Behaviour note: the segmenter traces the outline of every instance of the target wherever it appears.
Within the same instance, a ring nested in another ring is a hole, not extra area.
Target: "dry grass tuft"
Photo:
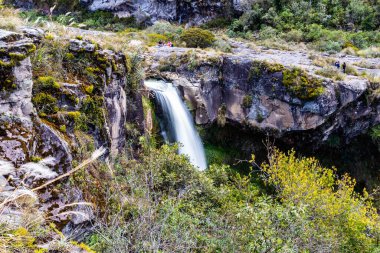
[[[20,27],[26,25],[26,22],[22,19],[19,16],[19,11],[15,9],[5,7],[1,7],[0,5],[0,29],[10,30],[11,31],[15,31]]]
[[[344,75],[335,67],[331,66],[327,66],[315,71],[315,74],[319,75],[332,79],[336,81],[344,80]]]

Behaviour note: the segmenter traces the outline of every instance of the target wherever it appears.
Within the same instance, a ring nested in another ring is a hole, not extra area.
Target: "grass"
[[[336,67],[332,66],[326,66],[316,71],[315,70],[315,74],[323,76],[334,80],[335,81],[339,81],[344,80],[344,76]]]
[[[3,29],[7,30],[14,31],[18,28],[26,24],[27,22],[19,17],[19,11],[15,9],[9,8],[4,7],[0,6],[0,28]]]

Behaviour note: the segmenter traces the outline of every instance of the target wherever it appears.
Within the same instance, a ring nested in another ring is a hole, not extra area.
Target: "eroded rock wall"
[[[304,133],[309,138],[307,142],[317,145],[327,140],[333,133],[340,132],[346,142],[355,137],[368,131],[369,128],[379,123],[379,101],[368,102],[367,97],[369,83],[366,79],[350,76],[343,81],[334,82],[330,79],[317,76],[311,71],[302,72],[305,79],[318,82],[324,91],[316,96],[310,92],[310,98],[298,97],[284,85],[284,76],[292,73],[293,67],[275,63],[269,63],[264,61],[259,53],[246,55],[229,54],[217,55],[210,53],[179,49],[169,49],[163,48],[152,54],[151,62],[148,71],[152,77],[161,78],[171,81],[181,90],[184,97],[188,101],[195,114],[195,120],[197,124],[212,124],[224,118],[231,123],[240,125],[241,128],[257,129],[270,135],[280,138],[287,135],[296,134],[300,136]],[[173,59],[183,59],[178,62]],[[300,77],[294,77],[295,82]],[[185,60],[191,58],[191,62]]]
[[[0,71],[2,78],[1,82],[0,101],[0,158],[11,161],[17,165],[30,161],[31,157],[36,156],[41,156],[45,157],[52,156],[56,158],[56,169],[63,171],[68,171],[71,167],[71,162],[72,158],[66,141],[55,131],[45,124],[37,117],[35,108],[32,103],[32,95],[33,83],[32,68],[29,54],[33,53],[35,49],[35,45],[31,39],[25,37],[21,34],[0,30]]]

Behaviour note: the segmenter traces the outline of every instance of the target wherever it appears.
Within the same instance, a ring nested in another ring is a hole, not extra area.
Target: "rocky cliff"
[[[30,55],[47,45],[40,45],[43,34],[42,30],[25,28],[24,34],[0,30],[0,106],[0,164],[12,164],[16,170],[0,171],[0,188],[3,194],[10,193],[22,187],[33,188],[53,175],[57,176],[71,170],[72,165],[89,156],[94,149],[102,146],[108,149],[108,154],[104,157],[109,157],[111,164],[113,158],[125,154],[126,148],[131,146],[135,137],[141,133],[144,127],[141,97],[130,87],[128,71],[132,68],[131,63],[124,54],[102,49],[88,41],[74,39],[62,48],[66,52],[62,70],[69,76],[72,82],[57,81],[53,77],[43,75],[32,64]],[[53,216],[58,214],[66,203],[83,201],[85,192],[64,180],[59,182],[59,186],[49,187],[41,191],[42,208],[52,214],[53,219],[65,227],[64,231],[70,233],[73,226],[83,224],[93,216],[90,207],[85,210],[73,209],[85,213],[86,217],[75,215]],[[31,168],[37,166],[29,162],[39,163],[41,160],[45,167],[45,160],[53,171],[44,175],[43,170],[39,170],[40,175],[31,177],[25,168],[25,163]],[[139,79],[135,85],[139,86]]]
[[[20,34],[0,30],[0,41],[1,61],[0,72],[2,77],[1,84],[2,88],[0,96],[0,119],[1,123],[0,146],[0,157],[13,162],[17,165],[22,164],[37,156],[42,157],[55,156],[57,165],[55,166],[62,172],[70,169],[72,157],[68,147],[68,144],[57,131],[41,121],[36,115],[36,111],[32,103],[32,93],[33,85],[32,68],[29,56],[36,48],[31,39],[27,38]]]
[[[88,6],[89,10],[104,10],[111,11],[121,17],[135,16],[138,22],[153,22],[160,19],[172,21],[177,21],[181,23],[189,22],[199,24],[209,20],[217,16],[231,14],[233,11],[233,1],[228,0],[228,1],[203,0],[187,1],[168,0],[160,1],[154,0],[132,1],[120,0],[116,1],[88,0],[81,0],[81,2]]]
[[[339,132],[343,136],[344,142],[348,142],[353,138],[365,132],[371,127],[379,123],[380,105],[377,100],[369,100],[368,95],[371,89],[370,84],[365,78],[348,75],[344,81],[334,81],[315,74],[319,67],[313,65],[305,53],[270,50],[257,51],[239,46],[232,54],[217,54],[210,52],[181,49],[162,48],[151,53],[149,72],[151,77],[162,78],[173,82],[180,90],[194,112],[196,124],[211,124],[216,121],[224,125],[225,121],[239,125],[243,128],[257,129],[279,138],[294,134],[300,135],[308,134],[304,144],[311,143],[318,145],[328,140],[332,134]]]
[[[175,21],[181,23],[201,24],[219,16],[227,17],[232,15],[240,10],[240,0],[226,0],[222,1],[210,0],[197,0],[191,1],[169,0],[145,0],[141,1],[119,0],[80,0],[80,4],[91,11],[101,10],[113,12],[116,15],[120,17],[134,17],[138,23],[142,23],[149,24],[158,20],[162,20]],[[49,2],[41,2],[34,0],[23,1],[15,0],[7,0],[6,2],[12,3],[16,7],[29,9],[36,8],[41,8],[47,10],[51,7],[56,4],[53,0],[49,7]],[[57,3],[63,5],[63,7],[59,6],[56,10],[63,12],[72,11],[68,8],[75,4],[65,3]]]

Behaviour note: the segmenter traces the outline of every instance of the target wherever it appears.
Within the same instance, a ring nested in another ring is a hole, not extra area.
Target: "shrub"
[[[345,73],[349,75],[359,76],[359,73],[355,67],[349,64],[347,64]]]
[[[262,40],[269,39],[275,39],[277,36],[278,31],[274,29],[274,28],[268,26],[264,27],[264,28],[260,30],[259,34],[259,38]]]
[[[302,31],[294,29],[288,32],[283,34],[282,37],[284,39],[287,41],[289,41],[300,42],[304,40]]]
[[[340,42],[329,40],[327,41],[319,41],[316,43],[315,44],[318,50],[321,51],[325,51],[329,53],[335,53],[340,52],[342,48]]]
[[[184,30],[180,37],[180,39],[184,42],[185,42],[187,47],[192,47],[197,48],[195,47],[205,48],[211,46],[215,40],[215,36],[210,32],[206,30],[204,30],[200,28],[191,28]]]
[[[291,93],[297,97],[304,100],[310,100],[315,98],[322,94],[324,90],[322,83],[322,81],[316,78],[308,76],[308,75],[304,70],[297,68],[287,69],[283,71],[283,84],[288,90]]]
[[[149,40],[149,44],[150,46],[157,45],[158,41],[159,43],[160,41],[165,43],[165,42],[169,40],[165,35],[155,33],[151,33],[147,35]]]
[[[328,252],[372,252],[377,243],[379,233],[378,220],[379,218],[376,210],[369,201],[368,193],[364,190],[362,194],[357,193],[354,189],[356,181],[346,174],[341,177],[336,176],[336,168],[330,169],[321,167],[318,161],[313,158],[297,158],[294,151],[289,152],[287,155],[275,149],[269,154],[269,163],[262,167],[264,172],[268,174],[267,182],[275,187],[282,202],[286,205],[305,206],[305,211],[306,217],[310,217],[317,234],[321,240],[314,245],[320,249],[324,247],[331,248],[323,251]],[[310,252],[316,252],[319,250],[310,250]]]
[[[223,52],[229,53],[233,50],[232,49],[229,43],[222,39],[218,38],[213,44],[213,48],[214,48]]]

